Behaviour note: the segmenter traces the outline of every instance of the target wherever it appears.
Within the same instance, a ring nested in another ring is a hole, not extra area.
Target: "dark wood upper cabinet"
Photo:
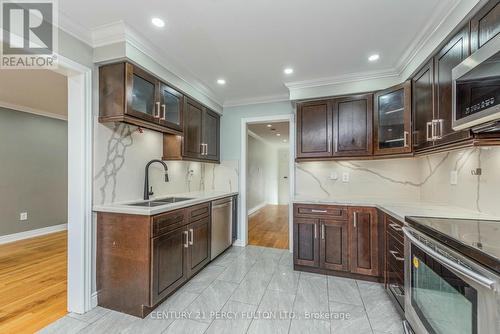
[[[404,83],[376,93],[374,96],[374,154],[381,155],[408,153],[412,152],[411,135],[411,82]]]
[[[470,46],[471,52],[474,52],[485,44],[500,32],[500,0],[491,0],[470,20],[470,29],[471,33],[470,40]]]
[[[99,103],[100,107],[99,122],[122,122],[166,133],[181,133],[181,124],[176,124],[177,120],[174,114],[177,112],[182,113],[181,109],[174,111],[175,99],[182,100],[182,94],[165,85],[155,76],[135,65],[125,62],[104,65],[99,68]],[[167,92],[172,93],[171,97],[167,96]]]
[[[203,125],[202,123],[203,140],[202,145],[204,146],[203,151],[203,158],[209,160],[218,161],[220,158],[220,116],[216,112],[206,109],[203,114]]]
[[[348,232],[348,224],[347,220],[336,220],[326,219],[324,220],[320,220],[320,238],[320,267],[328,270],[349,271],[349,265]]]
[[[378,217],[376,208],[358,207],[349,207],[350,248],[350,272],[364,275],[373,276],[380,276],[379,245]]]
[[[318,267],[320,262],[319,255],[319,241],[318,237],[319,229],[319,219],[299,218],[294,218],[294,228],[293,232],[294,236],[294,263],[299,265],[313,267]]]
[[[458,33],[438,52],[434,58],[434,68],[435,78],[434,82],[435,88],[434,128],[435,138],[435,145],[440,145],[465,139],[470,138],[470,131],[454,131],[452,128],[452,101],[453,97],[452,92],[452,69],[463,61],[469,54],[469,34],[467,26]]]
[[[433,59],[423,66],[417,74],[413,77],[412,82],[413,114],[413,146],[415,150],[426,148],[433,145],[433,141],[431,136],[434,116],[434,72]]]
[[[298,105],[297,110],[297,158],[327,157],[332,155],[332,100],[325,100],[323,101],[315,101],[302,103]]]
[[[202,138],[203,136],[202,127],[204,110],[202,105],[186,97],[184,112],[185,116],[184,123],[184,133],[183,152],[183,156],[191,158],[200,159],[202,158],[203,147],[202,146]]]
[[[373,123],[373,94],[367,94],[365,95],[359,95],[336,99],[333,102],[333,156],[367,156],[372,155],[373,151],[372,129]]]
[[[183,136],[178,135],[164,134],[163,143],[163,160],[188,160],[212,162],[218,163],[220,160],[220,115],[204,106],[196,101],[188,97],[184,97],[183,120]]]
[[[179,228],[175,230],[157,237],[152,240],[152,273],[151,282],[152,286],[151,295],[152,304],[154,305],[162,299],[167,296],[187,280],[188,276],[188,269],[186,265],[187,261],[188,239],[188,233],[185,228]]]
[[[160,83],[159,96],[160,94],[160,117],[159,122],[163,125],[177,130],[182,131],[183,121],[183,112],[184,104],[183,99],[184,99],[183,95],[171,87],[163,83]]]

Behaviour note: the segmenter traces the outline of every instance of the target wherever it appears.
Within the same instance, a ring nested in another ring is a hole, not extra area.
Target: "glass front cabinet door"
[[[374,140],[375,144],[374,151],[376,155],[385,155],[407,153],[411,153],[412,149],[411,140],[411,82],[404,83],[379,92],[374,96],[375,102],[374,119],[375,127]]]
[[[183,95],[174,89],[163,83],[160,83],[159,87],[160,103],[160,124],[167,127],[181,131],[182,131],[182,123],[183,101]]]
[[[128,103],[126,111],[127,114],[150,122],[158,122],[160,109],[157,100],[157,91],[158,81],[154,76],[131,64],[126,63],[127,89],[127,97]]]

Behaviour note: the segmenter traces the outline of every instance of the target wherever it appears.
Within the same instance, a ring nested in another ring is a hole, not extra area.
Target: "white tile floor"
[[[176,333],[196,334],[201,333],[242,333],[263,334],[267,333],[362,334],[403,333],[400,317],[380,284],[335,277],[293,271],[292,256],[289,252],[276,249],[249,246],[244,248],[233,247],[205,268],[196,276],[162,304],[145,319],[141,319],[98,307],[84,315],[70,314],[43,329],[40,333]]]

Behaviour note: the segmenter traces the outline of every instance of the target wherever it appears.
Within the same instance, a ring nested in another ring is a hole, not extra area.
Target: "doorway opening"
[[[291,129],[292,115],[264,117],[243,120],[242,129],[241,192],[241,231],[244,244],[283,249],[291,249],[290,206],[290,201],[293,185],[293,158],[291,153],[293,149],[293,141]]]
[[[0,140],[0,153],[2,160],[0,167],[0,201],[2,205],[0,212],[0,294],[0,332],[36,332],[67,313],[68,224],[68,77],[49,70],[0,70],[0,132],[5,140]],[[29,86],[29,94],[25,93]]]

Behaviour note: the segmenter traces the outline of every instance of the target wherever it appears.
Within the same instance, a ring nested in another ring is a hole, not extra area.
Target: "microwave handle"
[[[457,274],[465,276],[470,279],[484,287],[485,287],[491,290],[495,290],[495,283],[494,281],[452,261],[427,246],[412,235],[408,227],[403,227],[403,231],[406,237],[414,244],[420,248],[450,270]]]

